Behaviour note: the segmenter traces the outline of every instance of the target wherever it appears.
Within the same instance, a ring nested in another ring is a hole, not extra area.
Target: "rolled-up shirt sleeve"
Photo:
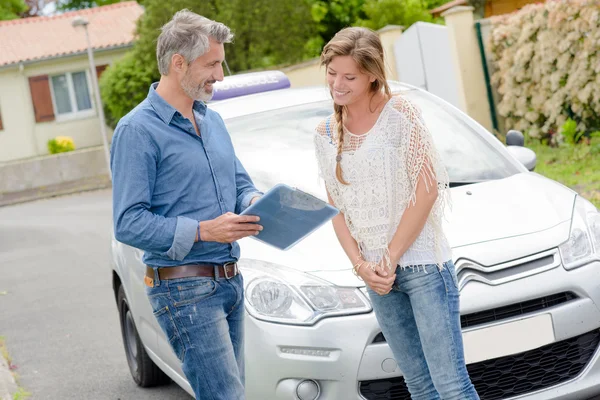
[[[198,221],[185,217],[165,217],[151,212],[151,202],[157,172],[158,150],[146,133],[134,126],[125,124],[117,127],[112,141],[111,152],[111,163],[113,191],[113,219],[115,238],[121,242],[148,252],[159,253],[173,260],[182,261],[191,250],[195,240]]]

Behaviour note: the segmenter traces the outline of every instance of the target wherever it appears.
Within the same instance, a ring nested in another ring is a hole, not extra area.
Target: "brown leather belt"
[[[237,264],[238,263],[227,263],[217,267],[218,276],[215,276],[215,266],[207,264],[194,264],[169,267],[158,267],[158,273],[160,280],[164,280],[193,277],[206,277],[231,279],[240,273]],[[154,279],[154,271],[152,267],[147,266],[146,272],[146,276],[151,279]]]

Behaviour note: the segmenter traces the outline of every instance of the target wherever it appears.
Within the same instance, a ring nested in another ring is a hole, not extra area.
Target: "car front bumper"
[[[468,309],[468,313],[490,310],[568,292],[575,295],[567,301],[514,317],[463,329],[466,357],[471,376],[477,387],[486,387],[487,398],[535,400],[584,400],[600,393],[600,263],[596,262],[569,272],[560,266],[539,274],[493,287],[480,282],[470,282],[461,291],[461,310]],[[375,389],[394,393],[389,399],[405,399],[400,370],[396,367],[389,347],[379,335],[380,331],[374,313],[325,319],[310,327],[304,327],[270,323],[248,316],[246,320],[246,391],[248,400],[269,399],[298,399],[296,392],[299,383],[307,379],[316,381],[320,387],[320,400],[380,399],[373,394]],[[494,382],[502,367],[507,374],[505,363],[519,360],[522,370],[509,372],[508,381]],[[494,386],[504,390],[502,397],[493,397]],[[520,390],[522,394],[510,397],[510,385]],[[547,372],[560,367],[564,369],[551,375]],[[535,382],[542,383],[543,389],[536,389]],[[563,379],[557,381],[555,375],[562,375]],[[534,389],[526,390],[527,385]]]

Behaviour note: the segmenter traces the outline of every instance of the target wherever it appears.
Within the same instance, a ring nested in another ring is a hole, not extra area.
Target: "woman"
[[[315,136],[316,153],[321,174],[325,182],[330,202],[342,211],[332,222],[339,241],[354,266],[354,273],[365,281],[379,324],[402,371],[412,398],[422,400],[479,399],[466,370],[460,324],[458,287],[450,250],[441,225],[448,185],[448,176],[418,109],[402,96],[392,96],[385,77],[383,49],[377,34],[367,28],[346,28],[339,32],[324,48],[320,61],[326,68],[327,80],[334,102],[334,114],[320,123]]]

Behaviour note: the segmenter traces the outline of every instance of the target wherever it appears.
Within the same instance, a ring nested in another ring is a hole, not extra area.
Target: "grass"
[[[31,396],[31,393],[27,392],[21,387],[19,387],[17,391],[18,392],[15,392],[13,396],[13,400],[23,400]]]
[[[9,366],[11,365],[12,361],[12,360],[7,350],[5,342],[5,338],[4,336],[0,336],[0,354],[7,362]]]
[[[11,371],[15,380],[17,384],[17,391],[13,395],[13,400],[24,400],[30,396],[31,396],[31,393],[27,392],[24,388],[19,385],[18,378],[17,374]],[[0,336],[0,356],[4,357],[10,367],[13,366],[12,359],[9,354],[6,345],[4,336]]]
[[[555,148],[540,144],[537,140],[528,140],[526,146],[536,152],[537,158],[536,172],[549,178],[555,180],[576,191],[584,197],[591,201],[597,208],[600,208],[600,153],[592,153],[589,146],[581,145],[575,150],[571,147],[565,146]]]

